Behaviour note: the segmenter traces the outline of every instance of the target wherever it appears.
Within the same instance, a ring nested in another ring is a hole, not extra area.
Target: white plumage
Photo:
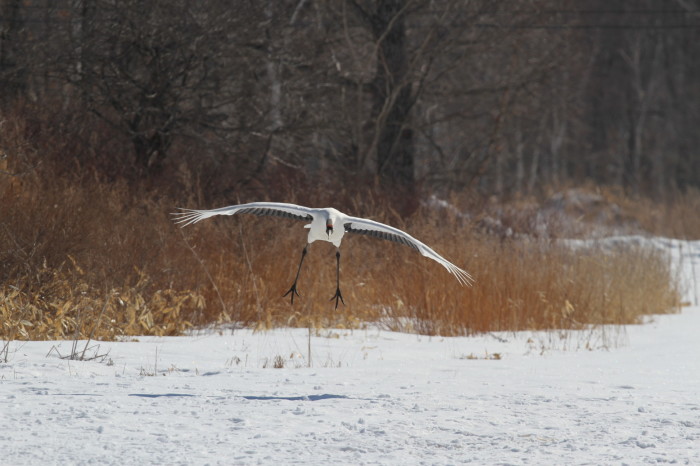
[[[290,289],[285,295],[292,293],[292,304],[295,293],[298,297],[296,285],[308,245],[316,241],[326,241],[336,245],[337,271],[337,287],[336,294],[331,300],[336,299],[336,309],[339,301],[343,301],[339,286],[339,268],[340,254],[339,249],[345,232],[371,236],[392,241],[409,246],[425,256],[436,261],[453,274],[462,285],[471,285],[473,281],[472,277],[465,271],[447,260],[425,244],[403,231],[385,224],[363,218],[348,216],[333,208],[311,208],[287,203],[265,202],[254,202],[209,210],[180,209],[181,211],[173,214],[177,223],[186,226],[217,215],[232,215],[240,213],[246,213],[296,219],[311,222],[303,227],[309,229],[307,244],[302,252],[302,256],[294,283]]]

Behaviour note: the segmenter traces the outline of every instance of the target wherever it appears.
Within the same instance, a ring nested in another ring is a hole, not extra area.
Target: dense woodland
[[[371,321],[390,329],[449,335],[498,330],[580,328],[584,325],[639,322],[640,315],[677,309],[679,292],[673,271],[661,255],[645,250],[575,252],[555,240],[563,237],[642,233],[688,238],[700,236],[700,0],[148,0],[0,0],[0,337],[4,339],[119,338],[126,335],[179,334],[191,326],[226,322],[260,328],[279,326],[361,326]],[[461,287],[438,265],[407,248],[363,237],[347,239],[340,273],[347,305],[335,310],[328,300],[337,269],[332,246],[315,242],[300,279],[300,299],[281,298],[293,280],[307,232],[294,219],[218,218],[179,229],[170,215],[177,207],[204,208],[263,200],[325,206],[388,223],[411,233],[475,276],[475,287]]]
[[[281,179],[306,184],[335,184],[370,177],[376,184],[405,192],[474,189],[492,196],[534,191],[542,186],[586,182],[624,187],[627,193],[664,197],[700,183],[700,0],[267,0],[151,0],[1,0],[0,5],[0,101],[2,114],[20,113],[42,131],[51,131],[70,141],[65,156],[76,158],[71,167],[92,168],[107,178],[149,178],[175,184],[183,172],[201,182],[213,198],[231,196],[244,186],[262,190]]]

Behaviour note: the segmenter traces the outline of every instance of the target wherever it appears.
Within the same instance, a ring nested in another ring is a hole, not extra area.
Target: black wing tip
[[[345,231],[349,233],[353,233],[390,241],[410,247],[417,251],[420,251],[420,246],[407,238],[391,232],[358,228],[353,228],[351,223],[345,223]]]

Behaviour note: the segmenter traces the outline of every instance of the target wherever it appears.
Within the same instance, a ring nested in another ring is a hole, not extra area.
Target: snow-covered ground
[[[634,464],[657,463],[700,464],[700,313],[693,279],[700,280],[700,243],[656,240],[682,266],[688,301],[695,302],[679,314],[653,317],[648,324],[608,330],[605,334],[571,336],[561,341],[557,333],[504,334],[465,338],[436,338],[371,330],[362,331],[328,330],[310,338],[311,367],[307,367],[308,341],[306,330],[286,329],[263,333],[244,331],[222,334],[203,332],[187,337],[163,338],[143,337],[139,341],[102,343],[87,353],[107,356],[85,363],[60,359],[56,353],[69,354],[72,342],[11,342],[8,363],[0,364],[0,463],[10,465],[33,464],[447,464]]]

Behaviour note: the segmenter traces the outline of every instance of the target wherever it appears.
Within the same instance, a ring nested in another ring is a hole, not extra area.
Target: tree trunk
[[[23,92],[26,87],[26,75],[17,65],[17,61],[18,55],[22,53],[20,49],[21,40],[20,35],[23,25],[19,12],[22,2],[18,0],[5,0],[0,3],[0,89],[1,87],[0,97],[10,100]]]
[[[408,63],[406,47],[406,35],[404,19],[405,0],[377,0],[375,12],[371,15],[372,31],[377,44],[377,68],[373,86],[373,118],[375,122],[375,143],[377,158],[377,169],[381,185],[411,193],[414,187],[414,139],[413,132],[408,125],[414,100],[408,75]]]

